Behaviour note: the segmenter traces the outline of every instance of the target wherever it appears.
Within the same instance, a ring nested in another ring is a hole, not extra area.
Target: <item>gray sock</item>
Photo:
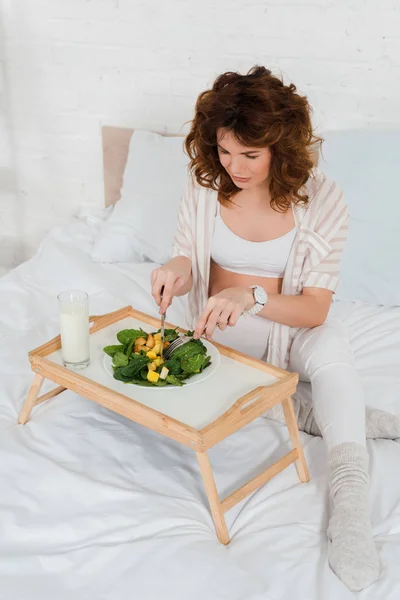
[[[321,436],[320,430],[315,420],[312,403],[306,399],[297,397],[293,397],[292,401],[299,430],[314,436]],[[286,423],[282,407],[279,403],[263,415],[265,418],[284,423]]]
[[[314,436],[321,436],[320,429],[315,420],[313,407],[312,402],[305,398],[301,397],[297,397],[294,401],[295,412],[297,417],[298,426],[300,430]]]
[[[400,417],[391,413],[378,409],[367,407],[366,410],[366,432],[367,438],[373,439],[382,438],[395,440],[394,439],[400,438]]]
[[[367,439],[374,439],[381,438],[394,440],[400,438],[400,417],[391,413],[382,410],[366,407],[366,435]],[[314,436],[321,436],[320,430],[315,420],[312,404],[307,398],[299,397],[293,397],[293,404],[296,416],[299,430]],[[284,415],[281,405],[278,405],[263,415],[267,418],[285,423]]]
[[[333,447],[329,454],[329,469],[332,510],[328,530],[328,536],[331,541],[329,549],[329,562],[333,571],[352,591],[362,590],[377,580],[380,574],[380,564],[372,533],[368,497],[369,486],[368,463],[368,457],[366,449],[358,443],[344,443]]]

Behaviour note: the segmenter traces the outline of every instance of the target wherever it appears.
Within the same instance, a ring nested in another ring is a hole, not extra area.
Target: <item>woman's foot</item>
[[[390,439],[394,440],[400,438],[400,417],[391,413],[378,409],[366,407],[366,434],[367,438],[375,439],[379,438]]]
[[[331,541],[329,549],[329,563],[336,574],[351,591],[358,591],[364,589],[376,581],[380,574],[380,564],[372,533],[368,497],[369,484],[367,450],[358,443],[345,443],[334,447],[329,454],[329,462],[331,493],[333,507],[328,529],[328,536]]]

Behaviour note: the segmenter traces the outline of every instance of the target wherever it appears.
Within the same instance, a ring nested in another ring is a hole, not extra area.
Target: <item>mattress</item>
[[[292,465],[225,514],[232,540],[225,548],[217,540],[194,453],[188,449],[68,391],[37,407],[26,426],[17,425],[17,417],[32,379],[27,352],[59,333],[57,294],[64,289],[83,288],[90,296],[90,314],[102,314],[128,304],[156,316],[158,311],[150,294],[149,275],[155,264],[93,264],[89,255],[100,221],[95,216],[53,230],[44,241],[35,257],[0,279],[0,600],[123,600],[128,599],[255,600],[343,600],[355,597],[330,570],[327,560],[327,508],[326,454],[321,438],[301,434],[312,481],[301,485]],[[367,404],[400,413],[400,308],[386,308],[347,302],[336,307],[351,333],[358,368],[362,374]],[[374,534],[385,569],[380,580],[358,596],[364,600],[400,598],[400,479],[397,475],[400,462],[400,445],[394,441],[372,440],[367,442],[370,455],[372,520]],[[291,449],[285,426],[262,417],[213,448],[209,453],[220,495],[225,496]],[[177,298],[168,311],[168,321],[182,324],[185,299]],[[309,395],[309,386],[301,383],[300,393]]]

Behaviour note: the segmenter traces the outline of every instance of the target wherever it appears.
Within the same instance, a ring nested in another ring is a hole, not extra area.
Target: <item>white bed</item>
[[[294,466],[287,469],[225,515],[233,541],[225,548],[217,540],[193,452],[68,391],[35,409],[27,426],[17,425],[17,416],[32,378],[26,352],[58,333],[57,293],[62,289],[83,288],[90,294],[91,313],[101,314],[131,303],[137,309],[157,315],[149,290],[150,263],[103,265],[91,262],[92,239],[102,220],[94,216],[51,231],[34,258],[0,279],[0,596],[1,600],[111,600],[137,599],[246,600],[345,600],[354,597],[330,570],[327,561],[327,496],[323,440],[302,434],[312,482],[299,485]],[[400,347],[400,308],[380,308],[343,302],[341,306],[352,334],[369,404],[394,410],[400,406],[400,371],[396,356]],[[373,526],[385,570],[381,580],[358,596],[364,600],[394,600],[400,598],[400,480],[399,476],[400,445],[394,441],[369,441],[371,459]],[[224,495],[248,477],[250,463],[261,467],[276,459],[288,443],[285,427],[262,417],[209,452],[219,488]],[[178,298],[169,311],[168,319],[180,324],[185,302]]]

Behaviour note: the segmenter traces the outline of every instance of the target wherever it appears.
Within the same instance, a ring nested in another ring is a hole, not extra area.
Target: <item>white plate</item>
[[[214,374],[221,362],[221,357],[217,348],[212,343],[202,339],[202,343],[207,347],[207,353],[211,358],[211,364],[202,372],[193,376],[183,383],[185,387],[199,383]],[[114,379],[113,374],[112,357],[104,353],[103,365],[107,373]],[[154,386],[138,386],[142,389],[153,390],[182,389],[178,386],[167,385],[162,387]],[[135,385],[134,383],[129,385]]]

